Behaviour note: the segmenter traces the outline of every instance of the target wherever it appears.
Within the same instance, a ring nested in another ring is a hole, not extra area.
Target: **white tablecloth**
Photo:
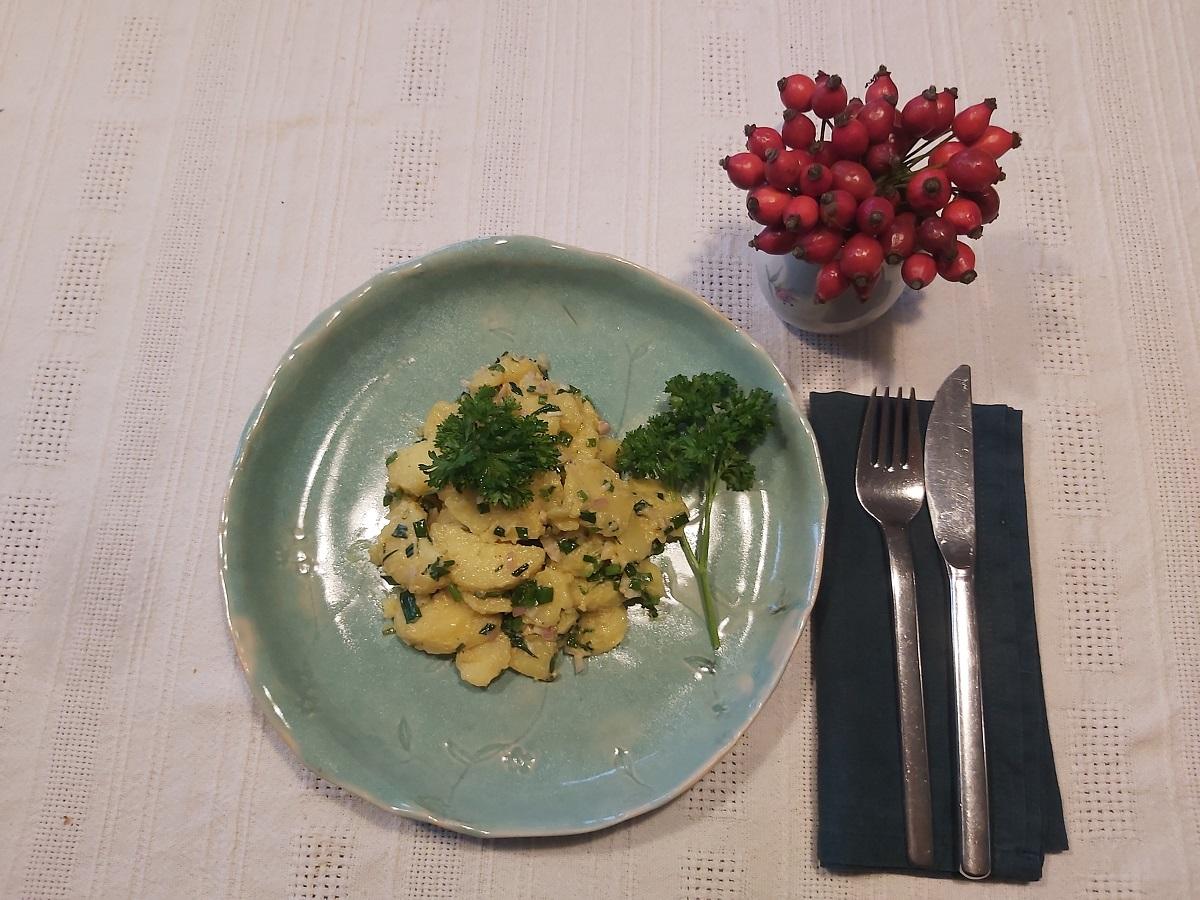
[[[909,897],[950,895],[963,885],[891,876],[833,877],[815,865],[815,727],[806,639],[763,714],[731,754],[692,791],[657,814],[589,837],[483,843],[385,814],[306,773],[255,711],[226,633],[214,555],[218,507],[237,435],[283,348],[312,315],[382,267],[462,237],[525,232],[620,254],[692,286],[765,344],[801,391],[911,382],[926,397],[956,363],[974,364],[977,399],[1024,407],[1039,623],[1049,708],[1073,845],[1034,887],[975,886],[984,895],[1182,897],[1200,894],[1200,500],[1196,256],[1199,18],[1184,0],[929,3],[631,0],[470,3],[12,0],[0,6],[0,771],[0,893],[8,896],[287,897]],[[1004,212],[979,246],[980,279],[969,288],[939,283],[864,332],[831,339],[787,332],[762,304],[748,274],[745,215],[715,161],[738,146],[741,124],[778,115],[777,76],[820,67],[861,83],[882,59],[906,90],[955,82],[969,101],[993,94],[1027,143],[1005,159]]]

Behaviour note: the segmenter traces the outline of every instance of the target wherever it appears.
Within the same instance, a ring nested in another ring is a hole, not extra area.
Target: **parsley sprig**
[[[625,436],[617,455],[617,469],[624,474],[658,479],[677,490],[698,489],[700,493],[700,517],[694,548],[681,533],[680,544],[697,580],[712,648],[719,647],[718,622],[709,571],[712,505],[722,482],[728,490],[743,491],[752,487],[756,471],[748,455],[762,442],[774,422],[774,398],[760,387],[744,393],[732,376],[723,372],[697,374],[690,378],[678,374],[667,381],[668,408]],[[685,524],[672,522],[676,529]]]
[[[450,484],[461,491],[474,490],[482,502],[509,508],[519,507],[532,501],[531,482],[537,473],[554,468],[560,461],[559,449],[547,430],[547,421],[537,416],[522,416],[516,401],[510,395],[497,402],[498,388],[484,385],[473,393],[463,393],[459,398],[457,411],[445,419],[438,428],[434,441],[436,450],[430,452],[430,464],[420,466],[432,488],[436,490]]]

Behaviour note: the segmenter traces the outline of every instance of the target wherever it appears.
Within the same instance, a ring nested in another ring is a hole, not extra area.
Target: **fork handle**
[[[989,807],[978,637],[973,568],[948,567],[951,589],[950,613],[956,713],[956,741],[958,770],[959,866],[961,874],[973,880],[988,877],[991,868]]]
[[[906,844],[909,862],[916,867],[928,868],[933,864],[932,814],[926,729],[920,656],[914,568],[908,529],[902,525],[884,525],[883,529],[889,559],[893,605],[893,621],[895,641]]]

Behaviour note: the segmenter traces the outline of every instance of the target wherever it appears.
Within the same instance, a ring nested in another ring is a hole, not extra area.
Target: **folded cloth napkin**
[[[839,870],[882,869],[915,871],[906,858],[891,603],[887,563],[879,525],[860,507],[855,490],[855,459],[867,398],[844,393],[811,394],[811,420],[819,445],[830,497],[823,580],[812,618],[818,726],[819,860],[826,867]],[[1020,411],[999,405],[974,407],[978,560],[976,578],[991,822],[992,879],[1030,881],[1040,879],[1044,855],[1067,849],[1067,837],[1047,722],[1037,638],[1028,542]],[[926,506],[912,524],[933,809],[935,875],[957,874],[951,650],[948,632],[949,586]],[[932,404],[924,401],[920,409],[923,430]]]

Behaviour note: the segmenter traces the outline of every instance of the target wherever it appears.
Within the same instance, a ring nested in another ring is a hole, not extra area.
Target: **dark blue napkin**
[[[906,858],[890,591],[886,556],[879,528],[858,503],[854,483],[856,451],[867,398],[844,393],[811,394],[811,421],[817,437],[830,496],[824,575],[812,619],[818,726],[819,860],[834,870],[884,869],[916,872]],[[1020,881],[1039,880],[1045,854],[1067,849],[1067,836],[1047,723],[1036,628],[1025,500],[1021,413],[1005,406],[976,406],[974,410],[978,555],[976,578],[991,819],[993,879]],[[934,819],[934,875],[957,874],[955,782],[947,579],[926,506],[912,524]],[[922,402],[921,421],[924,429],[932,403]]]

